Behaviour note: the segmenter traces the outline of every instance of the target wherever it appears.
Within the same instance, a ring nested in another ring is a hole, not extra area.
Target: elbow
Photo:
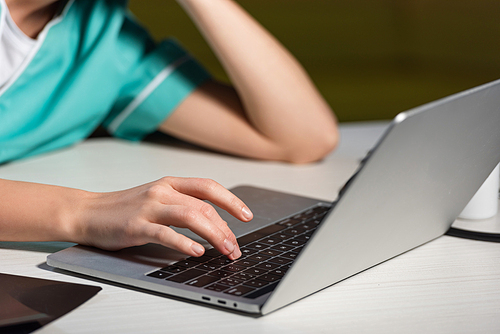
[[[320,161],[333,151],[338,146],[339,140],[339,133],[336,127],[329,131],[325,131],[321,133],[316,133],[314,137],[304,138],[299,145],[294,145],[289,148],[284,160],[291,163],[298,164],[305,164]]]

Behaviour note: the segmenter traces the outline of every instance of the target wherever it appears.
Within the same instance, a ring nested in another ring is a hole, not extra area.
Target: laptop
[[[500,80],[498,80],[398,114],[377,144],[361,162],[357,171],[345,185],[334,203],[250,186],[240,186],[231,190],[252,209],[255,219],[249,223],[242,223],[221,210],[217,210],[237,236],[243,255],[237,261],[230,261],[190,231],[178,230],[208,246],[206,253],[201,258],[189,257],[159,245],[152,244],[111,252],[79,245],[49,255],[46,262],[53,267],[163,294],[255,315],[265,315],[358,273],[421,245],[444,234],[500,160]]]

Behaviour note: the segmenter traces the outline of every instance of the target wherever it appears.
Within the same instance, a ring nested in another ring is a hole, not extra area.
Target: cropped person
[[[155,129],[210,149],[250,158],[303,163],[319,160],[335,148],[338,139],[335,117],[303,69],[287,50],[233,0],[177,0],[200,30],[227,72],[233,86],[217,82],[185,51],[171,40],[155,44],[129,13],[124,0],[0,0],[0,164],[71,145],[88,137],[99,125],[103,125],[112,135],[138,141]],[[252,220],[252,213],[245,204],[215,181],[204,179],[166,177],[160,180],[123,191],[107,193],[96,193],[75,189],[0,179],[0,241],[69,241],[112,250],[153,242],[175,249],[192,256],[201,256],[205,250],[201,245],[173,231],[169,225],[188,228],[198,234],[231,259],[237,259],[241,254],[234,235],[211,206],[202,200],[209,200],[243,221]]]

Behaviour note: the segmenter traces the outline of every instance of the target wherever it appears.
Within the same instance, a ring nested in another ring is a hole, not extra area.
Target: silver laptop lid
[[[500,160],[500,80],[422,106],[398,115],[357,174],[348,185],[337,203],[263,307],[261,313],[265,314],[440,236],[444,234],[480,186]]]

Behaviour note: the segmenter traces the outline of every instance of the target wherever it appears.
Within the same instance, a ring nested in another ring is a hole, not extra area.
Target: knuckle
[[[165,232],[162,226],[158,225],[153,228],[150,228],[150,235],[153,240],[157,240],[161,241],[165,239]]]
[[[200,181],[199,182],[202,187],[210,192],[216,191],[219,186],[219,184],[215,181],[211,179],[200,179]]]
[[[166,191],[165,187],[160,184],[155,184],[153,185],[147,189],[146,193],[148,198],[156,199],[161,198],[166,195]]]
[[[183,251],[183,245],[182,238],[180,238],[180,235],[172,231],[169,227],[161,225],[157,225],[156,227],[151,229],[150,232],[151,233],[150,238],[156,242],[160,244],[164,245],[172,249]]]
[[[154,240],[158,240],[161,243],[172,243],[172,239],[174,239],[170,232],[170,228],[166,226],[159,225],[154,229],[153,234],[153,236]]]
[[[166,245],[170,248],[180,251],[185,251],[186,246],[186,240],[187,238],[175,232],[168,227],[164,226],[159,226],[155,229],[153,237],[162,244]]]
[[[210,204],[206,203],[205,203],[200,207],[200,211],[202,215],[206,217],[210,220],[216,219],[218,215],[215,209]]]
[[[181,219],[189,226],[190,226],[196,223],[199,219],[199,213],[195,210],[191,208],[186,208],[182,214],[182,215]]]
[[[219,229],[211,229],[210,232],[211,233],[207,235],[207,240],[213,245],[217,247],[222,248],[224,247],[224,240],[227,239],[226,235]]]
[[[172,183],[173,177],[169,176],[165,176],[165,177],[160,178],[158,181],[159,184],[166,185],[170,185]]]

